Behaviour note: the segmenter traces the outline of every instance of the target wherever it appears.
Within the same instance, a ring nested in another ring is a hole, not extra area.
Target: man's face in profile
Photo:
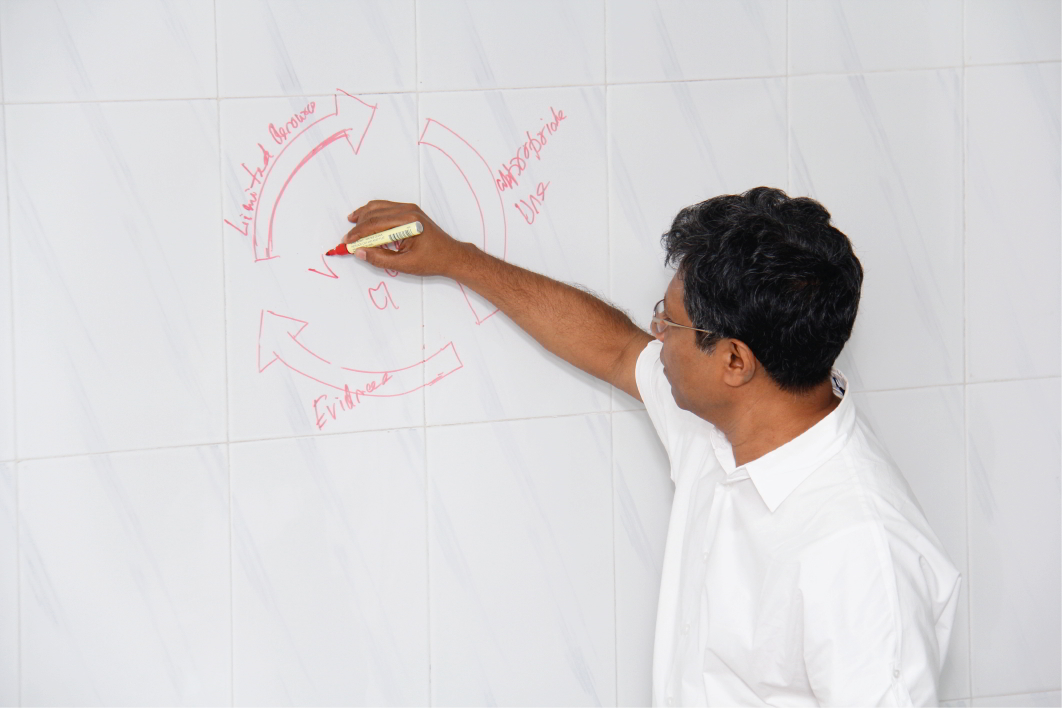
[[[696,413],[704,408],[706,393],[710,398],[710,392],[707,388],[711,380],[710,376],[712,355],[703,352],[697,345],[697,332],[684,327],[694,327],[684,306],[683,280],[677,272],[671,280],[665,293],[663,314],[665,319],[683,327],[667,326],[656,336],[662,343],[660,358],[665,376],[671,385],[673,397],[680,408]]]

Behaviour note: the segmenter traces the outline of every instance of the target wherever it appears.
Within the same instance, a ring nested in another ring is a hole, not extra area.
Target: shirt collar
[[[715,453],[729,480],[734,481],[745,476],[742,471],[746,472],[769,510],[773,513],[786,497],[814,471],[844,447],[855,425],[855,411],[851,396],[847,394],[848,380],[838,369],[831,369],[831,381],[835,395],[841,398],[840,404],[824,418],[797,437],[737,469],[732,447],[722,432],[713,427],[710,436]]]

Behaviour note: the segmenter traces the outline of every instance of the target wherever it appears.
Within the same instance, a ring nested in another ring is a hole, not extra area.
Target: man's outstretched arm
[[[440,229],[417,205],[371,200],[347,217],[357,225],[343,238],[347,244],[361,237],[415,221],[420,221],[424,229],[421,235],[399,241],[395,251],[382,248],[360,249],[355,253],[374,266],[422,276],[441,275],[452,279],[487,299],[549,351],[582,370],[613,385],[640,400],[635,380],[635,364],[639,354],[652,337],[638,327],[622,312],[587,292],[495,258],[471,244],[457,241]]]

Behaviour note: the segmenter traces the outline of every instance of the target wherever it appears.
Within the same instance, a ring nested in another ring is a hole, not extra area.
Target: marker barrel
[[[423,230],[421,222],[418,221],[396,227],[364,237],[352,243],[346,245],[348,253],[352,253],[357,249],[375,247],[383,245],[421,234]]]

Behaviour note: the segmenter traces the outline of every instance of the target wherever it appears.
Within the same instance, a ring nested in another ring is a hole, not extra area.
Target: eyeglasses
[[[663,314],[664,299],[661,299],[654,307],[650,328],[652,334],[657,337],[661,336],[667,327],[674,327],[687,329],[711,335],[712,331],[678,324],[666,318]]]

